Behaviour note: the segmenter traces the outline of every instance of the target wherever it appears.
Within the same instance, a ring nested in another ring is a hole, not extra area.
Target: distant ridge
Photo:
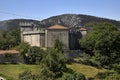
[[[96,22],[97,23],[104,22],[108,22],[113,24],[114,25],[115,25],[120,28],[120,21],[118,21],[110,19],[97,17],[88,15],[80,14],[64,14],[62,15],[54,16],[47,19],[45,19],[41,21],[42,25],[49,26],[56,24],[58,24],[70,27],[70,28],[75,27],[79,27],[83,26],[87,23]]]
[[[70,28],[77,27],[81,27],[85,25],[87,23],[95,22],[98,23],[103,22],[107,22],[111,23],[116,26],[120,28],[120,21],[110,19],[97,17],[88,15],[80,14],[64,14],[56,16],[55,16],[45,19],[41,21],[26,19],[14,19],[10,20],[0,21],[0,30],[10,30],[18,28],[20,28],[19,23],[22,22],[34,22],[32,23],[36,24],[41,27],[47,27],[57,24],[65,26]]]

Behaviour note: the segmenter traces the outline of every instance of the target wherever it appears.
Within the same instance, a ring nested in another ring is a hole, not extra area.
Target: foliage
[[[120,80],[120,74],[111,74],[104,79],[106,80]]]
[[[40,75],[41,80],[55,80],[55,73],[54,75],[53,71],[50,70],[49,67],[45,66],[47,65],[41,64],[40,69],[40,73],[39,71],[38,78]]]
[[[25,72],[23,71],[29,70],[33,73],[31,74],[36,74],[38,70],[39,66],[40,65],[32,65],[18,64],[8,64],[10,65],[6,64],[0,64],[0,76],[4,77],[5,78],[7,79],[5,80],[12,80],[10,79],[15,80],[19,80],[18,77],[19,79],[19,74]],[[35,80],[34,78],[33,80]]]
[[[58,39],[56,39],[54,45],[54,50],[55,48],[58,53],[63,53],[62,45]]]
[[[19,45],[20,41],[20,30],[18,29],[10,31],[0,31],[0,49],[5,50],[7,50],[16,46]]]
[[[83,49],[84,47],[84,49],[87,53],[91,53],[89,54],[96,57],[93,57],[96,59],[94,60],[100,62],[100,65],[105,67],[109,65],[120,61],[119,57],[120,57],[120,32],[116,27],[115,29],[115,26],[109,23],[101,23],[99,24],[95,24],[97,25],[93,26],[93,30],[86,35],[88,36],[84,37],[81,41],[80,39],[80,44]]]
[[[5,58],[10,59],[8,58],[12,58],[12,54],[8,53],[6,53],[5,56]]]
[[[13,58],[13,55],[9,53],[6,53],[5,55],[4,53],[5,59],[7,62],[11,62]]]
[[[65,59],[63,54],[62,53],[58,53],[55,49],[49,49],[48,48],[47,53],[42,60],[42,64],[41,65],[45,66],[42,68],[46,68],[42,70],[45,70],[45,73],[47,71],[51,73],[52,76],[54,73],[54,78],[58,78],[58,77],[62,76],[63,72],[66,68]],[[44,76],[49,77],[47,75]]]
[[[30,70],[28,70],[24,71],[24,72],[19,74],[19,79],[22,80],[31,80],[32,76],[32,74]]]
[[[120,73],[120,64],[114,64],[113,67],[114,71],[116,71],[119,75]]]
[[[107,72],[98,72],[98,73],[95,77],[95,79],[104,79],[111,73]]]
[[[17,46],[14,48],[19,51],[20,51],[21,55],[27,53],[29,48],[30,48],[30,45],[26,42],[22,42]]]
[[[27,60],[26,53],[27,53],[29,48],[31,47],[28,43],[24,42],[22,42],[17,46],[13,48],[17,50],[20,52],[20,57],[23,58],[23,59],[26,64]]]
[[[90,56],[89,54],[83,53],[82,53],[80,57],[77,58],[77,61],[82,64],[93,66],[97,68],[102,68],[100,64],[100,62],[95,60],[94,57]]]
[[[39,64],[42,59],[42,57],[45,52],[41,49],[39,48],[41,47],[34,46],[30,48],[29,47],[27,54],[26,59],[27,57],[26,61],[27,59],[27,63],[31,64],[35,64],[35,63]]]
[[[95,77],[96,80],[100,80],[98,79],[103,80],[119,80],[120,78],[120,74],[114,72],[108,71],[106,72],[99,72]]]
[[[86,80],[84,75],[81,73],[74,73],[72,74],[68,74],[63,76],[62,79],[59,80]]]

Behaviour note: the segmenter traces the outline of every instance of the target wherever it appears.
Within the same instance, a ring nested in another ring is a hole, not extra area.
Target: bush
[[[120,80],[120,74],[111,74],[104,79],[106,80]]]
[[[32,78],[32,74],[30,70],[28,70],[24,71],[24,72],[19,74],[19,79],[22,80],[28,80]]]
[[[64,55],[64,54],[56,52],[58,51],[54,49],[48,49],[47,52],[47,54],[45,54],[42,60],[40,65],[42,66],[42,69],[40,73],[43,73],[42,75],[50,79],[52,75],[54,77],[51,78],[55,78],[58,78],[62,76],[64,71],[66,70],[66,66],[65,61],[66,61]],[[45,73],[50,74],[48,75],[44,74]],[[51,76],[48,76],[50,75],[51,75]]]
[[[29,64],[36,64],[34,63],[39,64],[40,64],[41,59],[42,61],[42,57],[44,53],[45,52],[41,49],[39,48],[41,47],[34,46],[30,48],[29,47],[26,58],[26,62]]]
[[[94,78],[92,77],[88,77],[87,80],[94,80]]]
[[[108,73],[104,72],[98,72],[98,74],[94,77],[97,79],[105,79],[106,77],[107,75],[108,77]]]
[[[72,74],[67,74],[62,77],[63,78],[59,80],[86,80],[84,75],[81,73],[74,73]]]
[[[120,64],[114,64],[113,67],[114,71],[116,71],[119,75],[120,73]]]
[[[95,61],[94,57],[91,57],[89,54],[83,53],[79,59],[80,63],[87,65],[93,66],[99,68],[101,68],[101,65],[99,61]]]

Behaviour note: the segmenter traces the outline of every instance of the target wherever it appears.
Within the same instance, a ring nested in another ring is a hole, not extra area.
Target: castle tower
[[[87,33],[87,29],[83,28],[80,28],[79,30],[81,33],[83,38]]]
[[[66,27],[59,25],[54,25],[49,27],[48,27],[46,31],[46,47],[54,47],[55,40],[57,39],[61,42],[63,49],[69,49],[69,29]]]
[[[32,46],[38,46],[43,48],[44,46],[45,48],[45,32],[44,28],[40,28],[40,27],[32,23],[20,23],[21,29],[21,40],[25,42],[27,42]]]

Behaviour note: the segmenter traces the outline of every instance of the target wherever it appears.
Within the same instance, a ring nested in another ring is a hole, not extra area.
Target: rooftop
[[[86,31],[88,29],[82,28],[78,29],[81,31]]]
[[[0,54],[7,54],[5,53],[14,54],[19,53],[19,51],[13,50],[0,50]]]
[[[48,29],[67,29],[69,28],[59,25],[56,25],[48,27]]]

